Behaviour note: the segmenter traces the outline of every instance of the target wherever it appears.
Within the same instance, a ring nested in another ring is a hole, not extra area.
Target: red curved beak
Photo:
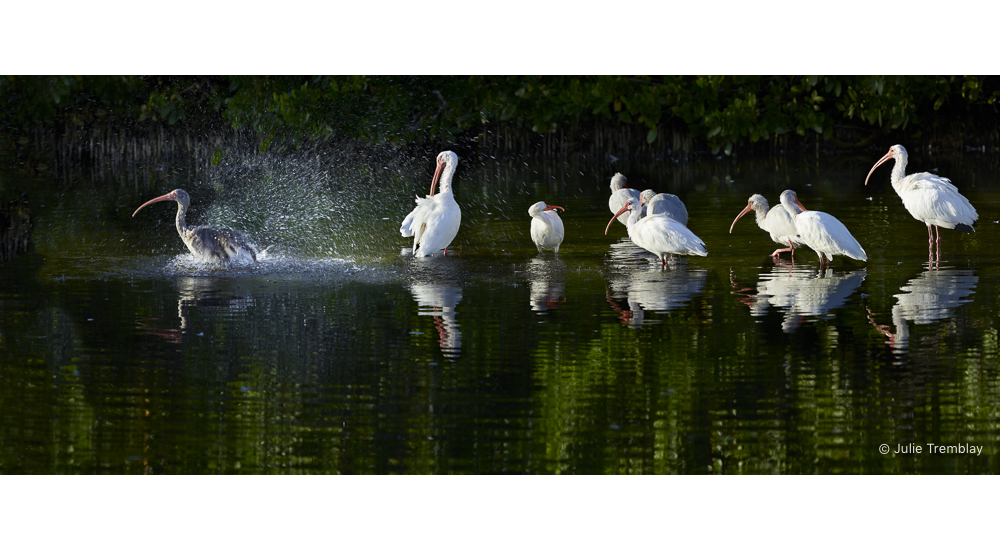
[[[150,200],[138,207],[132,215],[133,218],[138,211],[147,206],[154,203],[163,201],[176,200],[176,196],[173,191],[164,195]]]
[[[612,218],[609,222],[608,226],[606,227],[605,234],[606,234],[613,223],[618,217],[626,211],[629,210],[630,202],[626,202],[626,203]]]
[[[734,220],[730,228],[729,233],[731,234],[736,222],[744,215],[752,210],[752,207],[748,201],[748,204],[739,214]]]
[[[437,161],[437,166],[432,182],[430,190],[430,196],[433,196],[435,191],[436,186],[445,164],[445,162],[439,159]]]
[[[893,158],[893,152],[890,148],[890,151],[879,160],[871,169],[867,176],[865,181],[865,185],[867,185],[869,179],[872,173],[881,165],[889,160]]]
[[[552,205],[547,205],[547,206],[544,210],[544,211],[553,210],[557,209],[565,211],[564,207]]]

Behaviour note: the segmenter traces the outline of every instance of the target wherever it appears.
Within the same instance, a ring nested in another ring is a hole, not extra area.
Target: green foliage
[[[100,76],[58,76],[54,77],[8,76],[0,80],[0,102],[4,107],[0,113],[0,129],[11,131],[23,131],[38,125],[65,124],[78,127],[101,124],[127,126],[136,122],[163,121],[172,124],[186,119],[188,111],[201,109],[216,96],[216,87],[211,79],[160,77]]]
[[[935,128],[980,122],[984,113],[992,113],[1000,92],[999,79],[967,76],[558,76],[450,77],[446,76],[228,77],[26,77],[0,78],[0,130],[19,132],[41,124],[90,124],[179,123],[194,124],[224,121],[234,129],[254,131],[262,149],[302,146],[303,142],[347,138],[378,144],[400,144],[436,140],[504,123],[539,133],[583,131],[601,125],[642,127],[649,144],[660,138],[665,127],[684,131],[716,152],[731,153],[735,146],[785,136],[830,140],[846,134],[875,136],[913,127]]]
[[[249,128],[261,135],[263,144],[278,142],[295,147],[307,139],[324,141],[336,137],[347,137],[374,143],[404,143],[424,136],[433,138],[442,133],[458,133],[470,127],[476,120],[475,112],[466,100],[469,87],[465,81],[442,77],[380,77],[351,76],[347,77],[286,77],[276,78],[240,77],[231,79],[233,94],[227,101],[224,115],[237,129]]]

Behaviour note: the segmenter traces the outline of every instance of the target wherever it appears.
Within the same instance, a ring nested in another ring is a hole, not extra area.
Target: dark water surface
[[[578,165],[507,160],[460,163],[454,184],[463,224],[449,257],[411,258],[397,229],[417,193],[427,193],[434,160],[326,165],[289,157],[253,157],[193,173],[182,168],[144,167],[136,177],[33,179],[0,172],[4,186],[28,188],[36,223],[34,252],[0,266],[0,473],[1000,473],[1000,365],[997,360],[1000,268],[998,159],[989,153],[940,158],[911,151],[910,172],[933,169],[953,179],[982,216],[973,236],[944,230],[941,265],[929,265],[925,227],[910,217],[888,183],[890,167],[880,168],[866,189],[863,179],[880,154],[857,157],[762,161],[715,159],[686,163]],[[688,206],[690,227],[708,245],[708,258],[678,258],[662,271],[650,255],[629,244],[624,226],[615,223],[606,237],[608,181],[616,170],[627,174],[631,186],[678,194]],[[793,266],[767,256],[777,247],[749,216],[727,229],[753,192],[774,203],[785,188],[795,189],[807,208],[829,212],[842,220],[870,255],[867,264],[839,257],[821,273],[814,253],[801,249]],[[243,230],[267,250],[257,266],[226,269],[194,264],[173,228],[174,203],[156,204],[131,217],[139,203],[180,186],[193,195],[188,221]],[[538,199],[563,206],[567,236],[559,255],[535,253],[527,208]],[[940,454],[928,445],[966,445]]]

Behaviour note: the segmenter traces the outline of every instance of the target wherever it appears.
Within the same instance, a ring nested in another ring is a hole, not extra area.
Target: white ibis
[[[791,252],[791,256],[794,261],[794,246],[805,244],[797,238],[797,230],[789,212],[780,204],[770,208],[767,199],[759,194],[754,194],[748,200],[748,204],[733,221],[729,231],[731,235],[736,222],[743,216],[751,211],[755,212],[756,223],[758,227],[767,232],[775,243],[782,245],[788,244],[788,248],[778,249],[771,254],[772,257],[779,258],[781,252]]]
[[[639,204],[640,194],[638,190],[627,187],[627,179],[622,173],[616,173],[611,180],[610,187],[612,192],[608,203],[611,213],[620,212],[626,201],[630,199],[634,200],[636,204]],[[618,218],[621,223],[627,225],[626,219]]]
[[[795,192],[791,190],[785,190],[780,197],[781,203],[793,220],[799,240],[818,254],[821,268],[824,262],[824,254],[828,264],[832,259],[834,255],[844,255],[856,260],[867,261],[867,255],[862,247],[843,224],[835,217],[827,213],[813,210],[806,210],[798,200]]]
[[[528,208],[528,213],[531,218],[530,235],[540,253],[545,249],[553,249],[557,254],[565,235],[563,223],[555,209],[566,210],[560,206],[548,205],[543,201],[539,201]]]
[[[457,234],[461,223],[461,210],[454,198],[454,194],[451,184],[458,162],[458,156],[450,151],[443,151],[436,157],[437,166],[432,182],[429,195],[425,198],[416,197],[416,207],[404,219],[399,230],[403,237],[414,237],[413,254],[417,256],[429,256],[442,250],[446,256],[448,247]],[[435,189],[440,177],[441,191],[435,196]]]
[[[186,212],[190,203],[190,198],[187,192],[182,189],[175,189],[169,193],[150,200],[138,207],[131,217],[134,217],[143,207],[157,202],[174,200],[179,204],[176,217],[176,227],[180,237],[192,254],[206,260],[227,263],[231,261],[249,258],[252,262],[256,262],[257,250],[243,235],[215,229],[207,226],[200,226],[188,227],[185,221]]]
[[[908,156],[904,146],[896,144],[873,166],[866,178],[865,185],[876,168],[891,159],[896,160],[890,179],[892,186],[901,199],[908,212],[916,219],[926,224],[929,238],[929,248],[932,248],[935,241],[931,227],[955,229],[968,234],[972,233],[978,217],[976,210],[971,204],[948,179],[926,172],[905,175]],[[938,255],[940,255],[940,236],[939,229],[935,229],[933,233],[937,233]]]
[[[656,193],[650,189],[646,189],[640,195],[640,205],[644,206],[646,210],[646,215],[660,214],[664,214],[672,218],[682,224],[687,225],[688,217],[688,213],[684,204],[676,195],[665,193]]]
[[[632,211],[626,224],[630,238],[637,245],[658,256],[661,262],[661,266],[665,266],[668,254],[707,256],[707,251],[704,242],[694,234],[684,225],[664,214],[648,215],[640,220],[641,208],[636,201],[629,199],[607,224],[605,235],[615,219],[628,210]]]

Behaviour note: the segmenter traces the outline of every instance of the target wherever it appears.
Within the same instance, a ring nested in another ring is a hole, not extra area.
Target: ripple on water
[[[174,255],[102,257],[98,260],[90,258],[64,258],[46,263],[42,269],[42,277],[58,281],[110,279],[169,279],[191,277],[201,278],[250,279],[263,277],[288,282],[327,284],[357,281],[377,283],[399,282],[405,279],[405,266],[391,262],[375,263],[351,258],[309,257],[272,250],[259,253],[257,262],[235,263],[207,262],[188,252]]]

